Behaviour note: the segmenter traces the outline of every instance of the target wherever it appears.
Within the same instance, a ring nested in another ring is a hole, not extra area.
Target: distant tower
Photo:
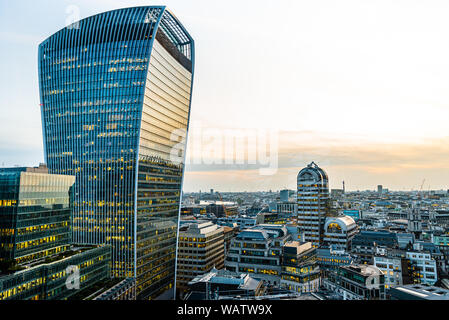
[[[343,195],[345,192],[345,182],[344,181],[342,182],[343,186]]]
[[[283,202],[288,202],[289,196],[289,190],[287,189],[283,190],[281,190],[280,193],[280,201]]]
[[[300,171],[297,178],[297,221],[299,232],[304,235],[301,240],[307,242],[311,242],[313,246],[319,246],[323,240],[323,229],[326,216],[330,211],[330,201],[328,175],[324,171],[313,162]]]
[[[414,234],[415,235],[415,239],[419,239],[421,238],[422,230],[422,220],[420,208],[416,206],[416,203],[412,203],[412,208],[409,209],[408,214],[408,230]]]
[[[383,186],[382,185],[378,185],[377,188],[377,190],[378,194],[382,194],[383,190]]]

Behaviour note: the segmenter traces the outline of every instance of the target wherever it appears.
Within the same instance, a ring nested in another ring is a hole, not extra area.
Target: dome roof
[[[342,216],[340,217],[330,217],[326,219],[325,226],[325,230],[327,230],[328,226],[333,223],[334,223],[338,224],[343,231],[348,231],[348,230],[356,225],[355,221],[352,217],[346,216]]]
[[[323,182],[327,183],[328,181],[328,177],[326,173],[326,172],[313,162],[312,162],[304,168],[298,173],[297,179],[298,183],[300,181],[306,181]]]

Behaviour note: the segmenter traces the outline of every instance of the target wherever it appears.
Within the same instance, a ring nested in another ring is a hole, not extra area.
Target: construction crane
[[[221,195],[217,190],[216,193],[217,193],[219,197],[221,202],[222,202],[223,209],[226,217],[228,217],[228,213],[226,209],[226,205],[225,207],[223,199]]]
[[[417,196],[420,200],[420,195],[423,188],[424,182],[425,184],[425,179],[423,179],[422,183],[419,190],[417,194]]]

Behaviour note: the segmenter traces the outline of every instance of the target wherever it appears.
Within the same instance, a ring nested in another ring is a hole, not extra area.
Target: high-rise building
[[[39,77],[45,156],[50,172],[75,176],[73,220],[73,242],[81,244],[112,244],[112,273],[114,277],[136,279],[136,294],[140,299],[153,298],[169,298],[175,286],[176,255],[179,209],[183,178],[186,141],[190,111],[194,63],[194,41],[176,17],[163,6],[144,6],[115,10],[91,16],[64,28],[43,41],[39,47]]]
[[[177,280],[176,284],[179,291],[185,291],[190,280],[209,271],[213,268],[222,269],[224,266],[224,228],[217,225],[209,221],[198,221],[198,223],[193,223],[184,225],[180,228],[179,235],[178,255],[177,264]]]
[[[0,300],[58,300],[72,298],[78,294],[80,298],[98,282],[108,283],[110,274],[110,266],[111,248],[107,246],[72,246],[70,242],[71,218],[71,190],[75,180],[74,176],[49,174],[45,166],[41,165],[37,168],[0,168]]]
[[[383,192],[383,186],[382,185],[378,185],[377,188],[377,190],[378,194],[382,194]]]
[[[314,247],[319,246],[323,241],[324,225],[326,216],[330,214],[330,206],[329,183],[327,173],[313,162],[300,171],[297,177],[297,223],[302,242],[311,242]]]
[[[41,165],[38,174],[35,168],[20,167],[0,169],[0,261],[13,261],[17,263],[25,263],[67,250],[70,242],[70,190],[75,180],[74,176],[58,175],[49,175],[47,169]]]

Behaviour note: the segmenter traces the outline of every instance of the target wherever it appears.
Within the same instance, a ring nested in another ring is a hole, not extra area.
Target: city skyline
[[[267,1],[234,3],[240,10],[233,10],[233,3],[166,1],[167,7],[173,7],[200,43],[196,53],[202,57],[197,65],[191,121],[198,121],[198,127],[226,129],[261,128],[279,130],[278,170],[274,175],[260,176],[257,166],[217,167],[204,164],[188,164],[184,186],[185,192],[214,189],[224,191],[249,191],[294,188],[298,170],[313,160],[330,174],[330,188],[340,188],[344,179],[347,191],[373,189],[380,183],[391,190],[417,190],[426,178],[424,189],[446,189],[449,176],[446,119],[448,115],[447,104],[449,100],[445,75],[449,70],[449,64],[445,58],[449,52],[449,46],[442,40],[449,35],[445,14],[448,4],[442,1],[431,1],[432,6],[415,0],[406,3],[346,1],[318,5],[283,1],[280,5],[285,15],[275,28],[263,28],[272,16],[272,5]],[[79,1],[74,5],[68,1],[46,1],[38,5],[29,0],[16,3],[1,2],[2,31],[0,37],[7,49],[1,52],[1,66],[5,71],[0,79],[1,94],[6,98],[1,107],[0,152],[3,156],[0,165],[35,165],[44,159],[37,84],[37,45],[57,29],[64,27],[68,18],[79,10],[80,19],[101,12],[123,7],[142,5],[142,1]],[[227,18],[232,13],[233,25],[227,24]],[[197,157],[190,148],[187,156]],[[16,19],[14,13],[20,10],[21,16]],[[319,115],[319,125],[314,121]]]
[[[0,300],[133,301],[173,300],[163,306],[163,315],[191,316],[274,315],[270,308],[281,301],[356,301],[449,300],[449,136],[445,119],[449,114],[449,41],[448,3],[441,0],[377,0],[324,0],[318,4],[304,1],[232,0],[225,2],[168,0],[161,4],[138,0],[49,0],[10,2],[0,0],[0,69],[0,93],[3,97],[0,115]]]

